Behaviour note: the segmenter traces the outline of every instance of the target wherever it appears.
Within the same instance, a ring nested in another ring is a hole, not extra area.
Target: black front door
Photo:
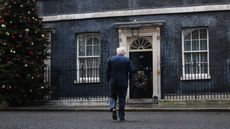
[[[130,59],[133,63],[136,69],[136,72],[134,76],[133,80],[130,81],[130,97],[131,99],[144,98],[152,98],[153,89],[152,74],[152,53],[151,51],[149,52],[131,52],[129,53]]]

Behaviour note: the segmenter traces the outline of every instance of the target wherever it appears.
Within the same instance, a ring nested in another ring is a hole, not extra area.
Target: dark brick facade
[[[197,5],[218,4],[229,4],[230,0],[67,0],[69,1],[63,0],[39,0],[41,13],[43,15],[67,14],[75,13],[96,12],[100,11],[117,10],[135,9],[154,8],[172,7],[185,6]]]
[[[230,59],[230,18],[229,11],[220,11],[218,12],[186,13],[181,14],[159,15],[138,16],[128,17],[103,18],[80,20],[75,20],[52,22],[48,22],[44,23],[47,28],[51,28],[55,31],[52,35],[52,84],[63,89],[69,91],[68,87],[73,87],[73,93],[76,92],[83,93],[78,89],[83,86],[73,83],[76,76],[76,52],[76,34],[81,33],[96,32],[100,33],[101,43],[101,83],[104,86],[98,87],[90,88],[88,89],[100,91],[107,86],[105,78],[105,70],[107,58],[115,53],[115,49],[118,45],[119,42],[117,29],[114,25],[114,23],[121,22],[128,22],[132,19],[136,19],[139,21],[144,21],[165,20],[165,24],[161,28],[161,65],[181,65],[182,61],[182,38],[181,34],[183,28],[198,27],[207,27],[209,31],[209,57],[210,65],[227,64]],[[230,0],[173,0],[161,0],[157,1],[147,0],[86,0],[82,1],[76,0],[40,0],[41,15],[50,15],[74,13],[93,12],[109,10],[122,10],[127,9],[150,8],[197,5],[208,4],[220,4],[230,3]],[[163,77],[162,79],[162,85],[166,84]],[[83,88],[84,88],[91,84],[84,84]],[[101,95],[105,94],[107,89],[103,93],[96,95]],[[92,84],[96,86],[101,84]],[[163,76],[167,79],[166,75]],[[212,84],[212,81],[208,82]],[[64,79],[59,79],[64,77]]]

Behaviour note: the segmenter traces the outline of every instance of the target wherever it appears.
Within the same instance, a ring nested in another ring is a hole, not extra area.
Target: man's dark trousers
[[[112,88],[111,91],[112,91],[110,97],[110,109],[112,112],[112,109],[116,109],[116,105],[117,97],[118,95],[119,105],[119,110],[118,115],[120,119],[124,119],[125,115],[125,110],[126,98],[127,90],[127,86],[123,86],[113,85],[110,87]]]

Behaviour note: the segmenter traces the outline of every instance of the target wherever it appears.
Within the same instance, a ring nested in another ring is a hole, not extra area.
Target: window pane
[[[88,77],[95,77],[91,79],[93,80],[92,81],[96,79],[96,77],[99,77],[99,69],[97,68],[89,68],[88,67],[87,72]]]
[[[91,58],[87,58],[87,68],[92,68],[93,66],[93,59]]]
[[[193,65],[192,63],[192,68],[193,74],[199,73],[200,65],[199,57],[199,53],[193,53],[192,55]]]
[[[202,63],[201,66],[201,73],[208,73],[208,67],[207,63]]]
[[[200,39],[207,39],[207,29],[200,29]]]
[[[92,36],[87,36],[86,40],[87,38],[87,48],[86,52],[87,50],[86,55],[88,56],[92,56],[93,53],[92,50],[93,41]]]
[[[193,30],[192,33],[192,39],[199,39],[199,35],[198,31],[199,33],[198,28],[197,30]]]
[[[89,39],[87,43],[87,56],[92,56],[99,55],[99,50],[100,52],[98,45],[99,47],[99,42],[98,38],[94,37],[90,39]]]
[[[194,64],[197,63],[199,63],[199,53],[193,53],[192,55],[192,59]]]
[[[192,56],[193,63],[192,66],[193,64],[192,70],[193,68],[193,73],[198,73],[199,71],[199,62],[200,64],[199,59],[199,53],[193,53]]]
[[[87,74],[88,76],[86,77],[93,77],[93,68],[89,67],[88,69],[87,67]]]
[[[86,67],[86,64],[85,59],[81,58],[79,60],[79,66],[82,67]]]
[[[85,56],[85,46],[79,46],[79,56]]]
[[[94,43],[93,50],[93,55],[96,55],[94,56],[99,55],[100,55],[100,48],[99,39],[95,37],[93,39]]]
[[[193,40],[192,43],[192,50],[199,50],[199,40]]]
[[[99,77],[99,62],[100,58],[88,58],[87,61],[87,77]]]
[[[193,74],[198,74],[200,70],[200,66],[199,63],[194,63],[193,66]]]
[[[79,77],[85,77],[86,75],[86,68],[85,59],[81,59],[83,58],[79,59]]]
[[[185,41],[184,44],[184,51],[190,51],[191,49],[191,42],[189,41]]]
[[[185,53],[184,58],[186,59],[184,60],[186,65],[187,64],[189,63],[190,65],[191,61],[191,53]]]
[[[207,40],[200,40],[200,49],[203,50],[207,50]]]
[[[202,62],[205,63],[203,62],[207,63],[207,53],[204,53],[204,52],[200,54],[201,56],[201,62]]]
[[[92,50],[93,46],[87,46],[87,56],[92,56],[93,54]]]
[[[99,45],[99,39],[96,37],[94,37],[93,40],[94,45]]]
[[[93,57],[95,58],[89,58],[85,59],[88,61],[86,61],[87,63],[87,67],[94,68],[99,67],[99,59],[101,58],[97,57]]]
[[[184,35],[184,40],[190,40],[191,38],[190,37],[191,35],[189,30],[185,30],[183,31]]]
[[[94,50],[94,55],[97,56],[101,55],[100,54],[100,47],[98,46],[94,46],[93,50],[94,48],[93,52]]]
[[[192,65],[190,64],[186,64],[185,67],[185,74],[191,74],[192,72]]]
[[[92,45],[93,44],[93,40],[91,35],[86,35],[86,41],[87,45]]]
[[[79,35],[78,38],[79,42],[79,46],[84,46],[85,45],[84,41],[85,42],[84,38],[86,37],[82,35]]]
[[[94,64],[96,68],[99,68],[100,63],[100,59],[101,58],[98,57],[94,58]]]

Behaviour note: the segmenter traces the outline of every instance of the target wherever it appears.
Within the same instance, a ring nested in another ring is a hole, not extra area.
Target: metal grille
[[[230,99],[230,65],[211,65],[213,66],[208,66],[210,70],[210,75],[204,74],[192,74],[185,76],[183,74],[182,70],[184,66],[162,66],[162,98],[165,99],[187,100],[207,99],[208,100],[213,99],[211,100],[220,99]]]

